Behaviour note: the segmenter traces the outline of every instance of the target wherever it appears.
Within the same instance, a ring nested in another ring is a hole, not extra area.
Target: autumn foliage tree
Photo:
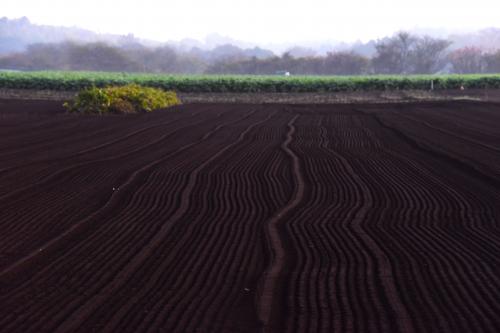
[[[460,74],[466,74],[481,73],[484,67],[483,56],[483,52],[479,48],[471,47],[465,47],[454,51],[449,54],[449,60],[453,67],[453,72]]]

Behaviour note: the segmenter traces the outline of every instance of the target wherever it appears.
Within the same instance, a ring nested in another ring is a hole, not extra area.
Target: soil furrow
[[[344,332],[500,332],[500,258],[500,229],[499,104],[467,102],[441,102],[393,104],[291,105],[195,104],[143,115],[102,117],[66,115],[58,103],[37,101],[2,101],[0,107],[0,330],[7,332]]]

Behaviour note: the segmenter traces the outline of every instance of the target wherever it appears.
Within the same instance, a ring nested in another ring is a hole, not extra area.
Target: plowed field
[[[0,101],[0,332],[500,332],[500,104],[460,102],[377,105],[268,105],[194,104],[137,116],[79,116],[65,114],[57,102],[25,101]]]

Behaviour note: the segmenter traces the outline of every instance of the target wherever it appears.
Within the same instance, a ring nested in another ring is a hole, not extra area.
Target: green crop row
[[[115,86],[133,84],[183,92],[325,92],[387,90],[430,90],[432,80],[434,89],[439,90],[445,89],[500,88],[500,75],[446,75],[432,76],[426,75],[404,76],[353,76],[349,77],[341,76],[289,76],[234,76],[196,75],[192,76],[174,75],[140,74],[95,72],[67,72],[50,71],[46,72],[0,72],[0,88],[70,91],[77,91],[93,86],[98,87]]]

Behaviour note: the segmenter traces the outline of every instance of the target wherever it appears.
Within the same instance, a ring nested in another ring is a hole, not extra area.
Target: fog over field
[[[453,32],[468,32],[498,25],[498,1],[492,0],[460,1],[449,0],[435,1],[431,0],[411,1],[387,0],[376,1],[364,0],[351,1],[313,0],[306,1],[292,0],[246,0],[242,1],[220,0],[209,1],[193,0],[177,0],[167,1],[145,0],[141,1],[123,0],[118,5],[116,1],[102,0],[77,1],[71,0],[49,0],[45,1],[27,0],[3,2],[0,15],[12,18],[27,17],[35,24],[63,26],[77,26],[101,33],[124,34],[132,33],[141,38],[160,41],[179,40],[190,38],[202,40],[208,35],[214,33],[266,47],[290,44],[322,43],[336,41],[352,42],[360,40],[364,42],[389,35],[399,30],[418,30],[435,34],[447,35]]]
[[[2,4],[0,19],[0,69],[17,70],[84,70],[200,74],[274,74],[278,73],[334,75],[390,74],[483,73],[496,73],[500,71],[500,24],[497,19],[498,6],[494,0],[478,0],[473,2],[435,1],[335,1],[317,0],[307,1],[237,1],[221,0],[206,2],[197,0],[151,1],[121,1],[119,5],[112,1],[48,1],[21,0]]]

